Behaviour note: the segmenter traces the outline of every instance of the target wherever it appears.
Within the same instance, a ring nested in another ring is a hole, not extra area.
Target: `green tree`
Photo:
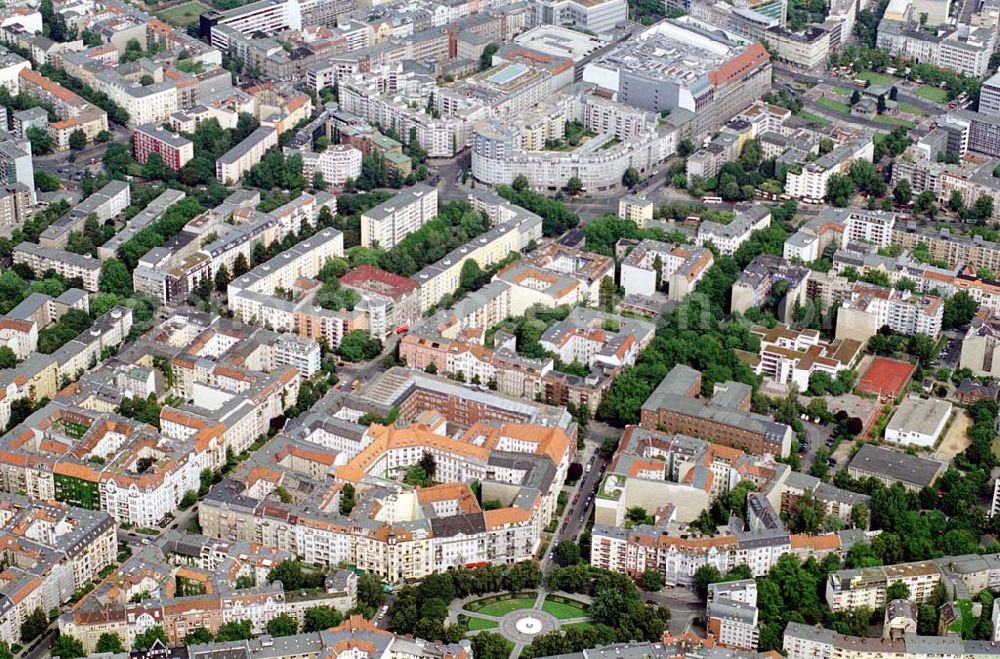
[[[979,307],[978,303],[964,290],[956,293],[950,297],[945,299],[942,320],[942,324],[945,329],[955,329],[968,323],[975,314]]]
[[[239,277],[249,272],[250,266],[245,255],[241,253],[235,257],[233,268],[233,278]]]
[[[215,642],[225,642],[243,640],[247,640],[253,638],[252,624],[250,620],[243,620],[226,622],[221,625],[218,632],[215,637]]]
[[[194,490],[187,490],[184,494],[178,506],[180,510],[186,510],[192,507],[198,500],[198,493]]]
[[[345,483],[341,493],[340,511],[342,515],[349,515],[355,505],[355,489],[352,483]]]
[[[159,153],[152,153],[147,156],[146,162],[143,164],[142,171],[143,177],[150,180],[172,180],[174,177],[174,173],[166,164],[162,157]]]
[[[227,264],[222,264],[214,276],[215,290],[222,292],[226,292],[228,284],[232,278],[226,265]]]
[[[484,275],[478,263],[475,259],[469,258],[463,262],[460,274],[460,288],[464,291],[471,291],[477,289],[480,280]]]
[[[381,350],[381,344],[366,332],[362,330],[353,330],[344,336],[338,349],[339,353],[344,360],[352,362],[357,362],[366,361],[377,357]]]
[[[40,155],[50,153],[53,148],[53,140],[51,135],[47,130],[36,127],[29,127],[25,135],[31,146],[32,155]]]
[[[499,49],[499,44],[495,42],[487,44],[480,56],[479,63],[479,70],[484,71],[492,67],[492,61],[495,54]]]
[[[703,565],[696,570],[694,577],[694,583],[696,592],[702,597],[706,597],[708,592],[708,588],[711,584],[719,582],[723,580],[721,572],[713,565]]]
[[[210,631],[203,627],[199,627],[189,632],[183,639],[183,643],[185,646],[211,643],[213,641],[213,637]]]
[[[36,170],[34,176],[35,187],[40,191],[49,192],[58,190],[61,186],[61,181],[58,176],[46,172],[42,170]]]
[[[20,634],[23,643],[29,643],[44,633],[49,624],[48,618],[43,610],[40,607],[33,610],[21,625]]]
[[[901,581],[897,581],[890,585],[889,585],[886,591],[886,601],[889,601],[897,599],[909,599],[910,595],[910,590],[908,586]]]
[[[233,130],[231,140],[232,144],[238,144],[251,135],[256,130],[260,127],[259,121],[251,114],[246,112],[240,112],[238,115],[237,125]]]
[[[575,542],[571,540],[563,540],[557,545],[554,551],[554,557],[557,564],[563,567],[574,565],[580,562],[581,558],[581,553],[579,545]]]
[[[292,636],[298,633],[298,622],[291,616],[283,613],[271,619],[266,625],[267,633],[274,637]]]
[[[486,631],[481,631],[471,638],[473,654],[477,659],[507,659],[510,654],[510,648],[507,641],[504,637],[497,633]]]
[[[897,204],[904,205],[910,203],[912,196],[912,190],[908,179],[901,179],[894,188],[893,193],[894,198]]]
[[[664,579],[662,574],[659,570],[653,569],[647,569],[639,576],[638,583],[643,590],[650,591],[660,591],[664,586]]]
[[[961,214],[964,210],[964,200],[961,194],[958,190],[952,190],[948,202],[948,208],[952,211]]]
[[[827,181],[826,195],[831,204],[838,207],[847,207],[854,192],[854,185],[850,177],[837,174],[833,174]]]
[[[288,591],[297,590],[303,587],[305,580],[301,562],[297,560],[285,560],[270,570],[267,577],[268,583],[273,583],[278,580],[282,583],[284,590]]]
[[[83,130],[77,129],[70,134],[69,139],[69,147],[73,150],[78,151],[84,149],[87,144],[87,137]]]
[[[343,620],[342,614],[336,609],[330,606],[323,605],[307,608],[304,613],[304,618],[303,633],[316,632],[325,630],[340,625]]]
[[[622,177],[622,185],[627,188],[632,188],[640,182],[640,173],[634,168],[631,167],[627,168]]]
[[[861,99],[861,95],[859,89],[854,89],[851,95],[850,100],[850,105],[852,106],[858,103]]]
[[[916,213],[925,214],[929,217],[933,218],[937,212],[937,206],[935,197],[933,191],[925,190],[918,194],[914,202],[914,210]]]
[[[0,349],[0,369],[5,369],[12,368],[17,365],[18,361],[16,355],[10,347],[6,346],[2,346]]]
[[[578,177],[574,176],[567,181],[566,188],[567,193],[571,195],[576,195],[583,191],[583,185],[582,180]]]
[[[102,263],[98,285],[101,292],[119,295],[123,297],[127,297],[131,295],[133,291],[132,284],[132,277],[125,265],[117,259],[110,258]]]
[[[852,528],[861,529],[866,529],[868,522],[868,510],[862,503],[857,503],[852,506],[850,514],[850,524]]]
[[[102,163],[105,170],[111,178],[119,179],[123,180],[128,172],[128,167],[132,161],[128,147],[122,143],[113,142],[108,146],[102,159]]]
[[[132,644],[132,650],[148,650],[158,640],[165,646],[169,645],[164,631],[162,626],[154,626],[137,635]]]
[[[51,652],[52,656],[57,656],[61,659],[76,659],[87,656],[81,641],[67,634],[60,634],[53,646]]]
[[[116,633],[102,633],[99,638],[96,647],[96,652],[101,653],[121,653],[125,652],[124,645],[120,636]]]

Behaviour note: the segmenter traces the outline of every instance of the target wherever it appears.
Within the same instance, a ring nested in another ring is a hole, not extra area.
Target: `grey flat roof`
[[[931,485],[946,468],[945,464],[935,460],[914,456],[897,451],[868,444],[864,444],[854,457],[849,464],[849,469],[854,469],[920,487]]]

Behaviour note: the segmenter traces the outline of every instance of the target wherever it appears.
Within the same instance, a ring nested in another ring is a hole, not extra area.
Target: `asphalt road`
[[[55,637],[55,625],[53,624],[46,632],[45,634],[37,639],[18,655],[22,659],[38,659],[50,656],[50,646]]]

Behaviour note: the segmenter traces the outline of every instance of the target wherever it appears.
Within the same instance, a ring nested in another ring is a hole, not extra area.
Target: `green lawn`
[[[917,95],[932,102],[944,104],[948,103],[948,95],[946,90],[940,88],[927,85],[920,85],[917,90]]]
[[[565,630],[572,628],[583,629],[587,629],[592,627],[592,623],[587,621],[582,621],[584,622],[579,622],[562,625],[561,628]]]
[[[886,74],[883,74],[870,71],[865,71],[854,74],[855,78],[867,81],[873,84],[891,84],[895,79],[894,77]]]
[[[815,102],[819,105],[831,111],[846,115],[850,113],[850,105],[825,97],[821,97]]]
[[[498,622],[470,616],[468,619],[468,627],[469,631],[474,631],[492,629],[497,627]]]
[[[912,122],[897,118],[881,115],[874,118],[877,123],[893,126],[903,126],[907,128],[912,128],[916,125]]]
[[[543,603],[542,610],[552,615],[561,620],[575,618],[586,617],[587,613],[582,607],[546,599]]]
[[[193,0],[164,10],[157,14],[161,19],[178,27],[184,28],[190,25],[198,23],[200,14],[210,8],[199,2]]]
[[[831,90],[834,94],[850,97],[853,93],[854,90],[852,89],[840,87],[832,87]]]
[[[801,118],[813,123],[820,125],[830,125],[832,122],[824,117],[805,111],[801,111],[796,115]]]
[[[501,617],[513,611],[533,608],[535,600],[532,598],[517,598],[513,599],[490,603],[477,610],[480,614]]]
[[[914,105],[906,103],[899,103],[899,111],[907,113],[916,116],[925,116],[926,114],[922,109]]]

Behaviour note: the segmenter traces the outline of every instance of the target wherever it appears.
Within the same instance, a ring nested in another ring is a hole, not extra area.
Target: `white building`
[[[278,132],[273,126],[261,126],[242,141],[224,154],[216,162],[216,175],[218,180],[225,185],[232,185],[238,182],[244,174],[262,159],[266,151],[278,144]]]
[[[738,211],[736,217],[727,224],[711,221],[704,221],[699,225],[696,240],[697,244],[703,246],[710,242],[724,255],[732,255],[751,235],[755,231],[766,228],[770,225],[771,214],[767,206],[761,205],[755,205],[747,209]]]
[[[886,428],[885,433],[886,441],[906,446],[934,447],[947,425],[952,413],[952,403],[941,399],[925,399],[911,395],[900,404]]]
[[[437,216],[438,208],[438,198],[437,189],[423,184],[419,184],[411,188],[404,190],[382,204],[361,214],[361,245],[369,248],[377,246],[386,249],[391,249],[406,237]]]
[[[324,152],[316,153],[311,151],[302,153],[303,163],[303,174],[308,181],[312,181],[314,174],[318,172],[322,175],[323,181],[326,185],[343,186],[347,181],[356,179],[361,174],[362,155],[361,151],[351,146],[344,144],[337,144],[329,146]]]
[[[874,144],[870,136],[839,145],[813,162],[808,162],[794,167],[789,170],[786,177],[785,192],[795,198],[813,201],[822,201],[826,196],[828,180],[835,174],[846,174],[854,160],[862,159],[872,161],[874,154]]]

